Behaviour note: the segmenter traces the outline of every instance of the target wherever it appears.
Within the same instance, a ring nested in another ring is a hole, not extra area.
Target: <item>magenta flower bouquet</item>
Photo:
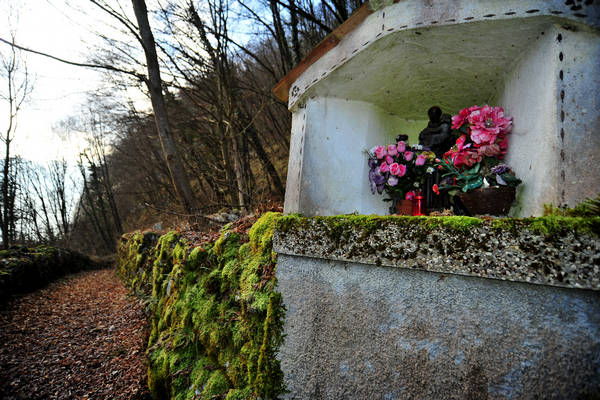
[[[406,142],[401,140],[396,143],[385,146],[377,146],[368,151],[369,178],[372,194],[385,192],[390,197],[383,200],[397,202],[404,199],[412,199],[424,186],[426,175],[434,172],[435,153],[423,150],[421,146],[409,146]]]
[[[516,186],[522,182],[515,177],[510,167],[500,163],[505,156],[508,148],[507,136],[512,128],[512,117],[505,117],[503,107],[492,107],[487,105],[480,107],[475,105],[460,111],[458,115],[452,117],[452,128],[458,137],[454,146],[444,154],[443,160],[439,160],[438,168],[445,170],[446,182],[439,188],[449,190],[452,196],[459,190],[466,192],[484,186]]]

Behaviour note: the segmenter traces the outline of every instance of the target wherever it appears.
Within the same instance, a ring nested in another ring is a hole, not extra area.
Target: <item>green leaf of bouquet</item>
[[[477,164],[467,171],[467,173],[471,174],[474,173],[478,173],[480,169],[481,165],[482,164],[478,163]]]
[[[504,173],[500,175],[503,180],[510,186],[514,187],[522,183],[522,181],[511,174],[507,172]]]
[[[491,169],[492,168],[496,166],[500,163],[500,160],[495,157],[486,157],[486,163],[487,167]]]
[[[476,181],[466,184],[462,189],[463,192],[467,192],[467,191],[475,189],[483,185],[483,180],[480,176]]]

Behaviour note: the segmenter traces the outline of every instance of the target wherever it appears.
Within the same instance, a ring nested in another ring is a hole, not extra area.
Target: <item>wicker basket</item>
[[[515,199],[515,188],[504,186],[502,187],[496,187],[480,188],[464,193],[459,194],[460,199],[465,207],[471,215],[479,215],[483,214],[496,215],[506,215]]]

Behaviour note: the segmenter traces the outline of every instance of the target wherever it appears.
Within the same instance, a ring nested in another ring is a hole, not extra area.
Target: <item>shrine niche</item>
[[[337,29],[273,90],[279,98],[288,101],[293,117],[285,206],[285,213],[298,212],[307,215],[331,215],[357,212],[361,214],[389,214],[389,205],[371,193],[366,151],[379,144],[394,143],[397,134],[406,134],[410,144],[419,144],[419,135],[430,122],[427,113],[433,104],[452,116],[469,105],[499,105],[514,119],[506,161],[521,180],[510,215],[517,216],[541,215],[544,203],[573,206],[587,197],[594,197],[599,193],[600,157],[600,7],[596,5],[574,7],[562,1],[475,1],[427,2],[407,0],[373,10],[366,5]]]

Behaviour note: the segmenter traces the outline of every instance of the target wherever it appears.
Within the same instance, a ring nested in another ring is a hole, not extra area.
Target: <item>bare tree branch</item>
[[[31,49],[11,42],[0,37],[0,42],[1,42],[15,48],[31,53],[35,54],[52,59],[56,61],[70,65],[81,67],[107,70],[127,74],[133,76],[138,79],[142,81],[146,82],[146,75],[142,74],[132,71],[126,70],[106,64],[94,64],[77,62],[68,60],[49,54],[36,50]]]

